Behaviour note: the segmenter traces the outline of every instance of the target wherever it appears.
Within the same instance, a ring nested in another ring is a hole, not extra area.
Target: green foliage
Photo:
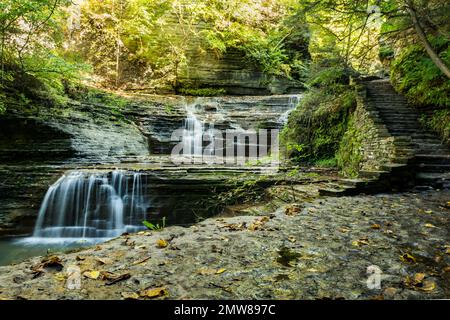
[[[393,83],[397,90],[405,94],[412,103],[419,105],[431,105],[443,107],[450,106],[450,81],[436,66],[429,57],[424,48],[420,45],[410,45],[404,49],[398,57],[396,57],[391,66],[391,78]],[[450,41],[445,37],[430,37],[430,41],[444,62],[450,66]]]
[[[320,159],[314,162],[315,165],[321,167],[328,168],[332,168],[337,166],[337,160],[334,156],[333,158],[330,158]]]
[[[423,114],[420,119],[421,123],[426,127],[436,132],[441,136],[444,141],[450,142],[450,108],[445,109],[436,110],[430,115]]]
[[[226,94],[226,90],[222,88],[182,88],[178,91],[182,94],[190,96],[202,96],[207,97],[218,96]]]
[[[4,101],[0,95],[0,115],[4,113],[6,110],[6,105],[5,105]]]
[[[10,91],[23,93],[30,99],[35,99],[56,105],[64,104],[67,100],[64,94],[64,82],[80,82],[80,73],[86,70],[85,64],[63,57],[64,27],[66,20],[65,11],[70,2],[66,0],[5,0],[0,3],[0,36],[1,41],[0,59],[1,67],[0,80],[2,87]]]
[[[166,217],[164,217],[163,216],[161,226],[159,223],[155,224],[152,223],[148,221],[142,221],[143,225],[149,229],[149,230],[156,231],[160,231],[164,229],[166,224]]]
[[[360,136],[358,136],[355,126],[353,115],[348,122],[348,128],[339,144],[339,148],[336,154],[336,159],[337,165],[345,176],[356,177],[358,174],[362,157],[359,151],[362,143]]]
[[[327,65],[323,66],[313,66],[311,69],[314,73],[307,84],[310,89],[295,110],[290,114],[288,122],[281,134],[281,144],[285,152],[286,156],[297,162],[314,162],[325,159],[332,159],[337,151],[341,140],[347,128],[348,118],[355,106],[356,100],[354,89],[348,85],[349,77],[349,73],[345,68],[334,65],[330,66]],[[297,149],[295,146],[301,146]]]

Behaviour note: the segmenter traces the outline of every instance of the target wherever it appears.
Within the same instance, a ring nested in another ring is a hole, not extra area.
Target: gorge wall
[[[55,108],[31,108],[27,111],[10,105],[7,113],[0,117],[0,235],[30,233],[33,227],[40,204],[49,186],[68,170],[89,169],[113,170],[117,167],[126,170],[141,170],[163,162],[170,167],[168,155],[177,141],[170,141],[173,130],[182,128],[189,112],[201,122],[212,124],[218,129],[242,128],[265,129],[280,128],[289,111],[296,105],[297,96],[222,97],[202,98],[175,96],[140,96],[128,97],[126,105],[118,106],[89,102],[72,101],[63,107]],[[174,172],[160,179],[157,173],[151,173],[148,179],[154,186],[154,190],[166,190],[165,193],[154,197],[155,206],[167,208],[168,216],[178,214],[173,209],[170,198],[180,190],[197,190],[198,195],[205,194],[212,184],[220,187],[222,179],[195,181],[184,179],[174,168]],[[190,203],[188,198],[200,200],[187,191],[182,202]]]

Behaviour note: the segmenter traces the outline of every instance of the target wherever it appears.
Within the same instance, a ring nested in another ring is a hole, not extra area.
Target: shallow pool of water
[[[91,246],[97,243],[103,242],[109,239],[98,238],[86,240],[70,238],[61,239],[45,238],[23,237],[18,237],[14,238],[10,238],[0,239],[0,266],[18,263],[29,258],[48,254],[64,252],[70,250]]]

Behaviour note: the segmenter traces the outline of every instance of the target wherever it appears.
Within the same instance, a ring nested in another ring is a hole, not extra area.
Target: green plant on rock
[[[226,94],[226,90],[223,88],[181,88],[180,90],[179,88],[179,93],[190,96],[202,96],[207,97],[218,96]]]
[[[357,133],[355,125],[354,117],[351,117],[348,125],[348,129],[345,133],[339,145],[339,148],[336,154],[336,160],[337,164],[341,171],[345,176],[354,177],[358,176],[360,166],[362,159],[362,155],[360,151],[362,142],[360,137]]]
[[[402,93],[413,103],[417,105],[432,105],[440,107],[450,107],[450,82],[429,57],[421,45],[411,45],[403,50],[399,56],[395,58],[391,65],[391,76],[392,82],[396,89]],[[450,65],[450,42],[447,37],[430,37],[430,41],[434,48],[436,48],[440,56],[447,65]]]
[[[297,162],[306,162],[313,163],[319,160],[334,158],[342,138],[347,129],[349,117],[355,108],[356,104],[356,96],[355,89],[349,85],[349,71],[342,67],[324,64],[326,66],[311,66],[312,74],[311,79],[307,83],[309,90],[295,110],[290,114],[288,122],[281,134],[281,144],[287,157]],[[296,145],[301,146],[301,151],[295,148]]]
[[[166,225],[166,217],[163,217],[162,220],[161,224],[158,223],[154,224],[148,221],[142,221],[143,225],[148,229],[154,231],[160,231],[164,229]]]
[[[442,109],[440,110],[436,110],[430,115],[425,114],[420,117],[420,121],[422,125],[434,131],[440,135],[444,141],[449,142],[450,140],[450,109]]]

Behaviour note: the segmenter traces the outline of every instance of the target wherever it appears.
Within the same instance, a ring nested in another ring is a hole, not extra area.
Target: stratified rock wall
[[[290,80],[286,78],[271,76],[264,73],[255,65],[249,62],[241,52],[235,51],[228,52],[221,57],[218,57],[209,51],[190,50],[186,67],[181,70],[179,80],[181,87],[194,88],[218,88],[225,89],[227,94],[238,95],[257,95],[280,94],[300,92],[301,86],[298,82]]]

